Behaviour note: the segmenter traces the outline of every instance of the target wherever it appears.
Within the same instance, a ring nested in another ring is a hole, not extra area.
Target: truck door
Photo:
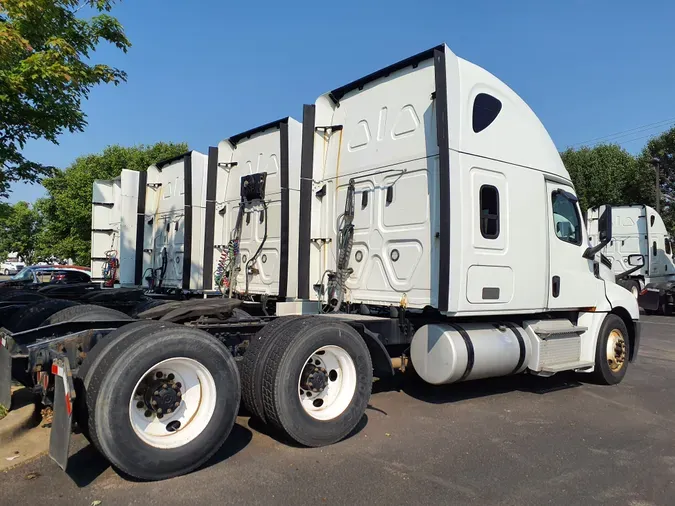
[[[603,294],[603,282],[595,277],[593,270],[593,262],[584,258],[583,254],[589,243],[574,190],[571,186],[550,181],[546,181],[547,194],[549,241],[549,278],[548,309],[558,309],[592,307],[596,305],[597,297]]]

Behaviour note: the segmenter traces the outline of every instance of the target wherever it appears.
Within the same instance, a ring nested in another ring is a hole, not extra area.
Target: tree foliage
[[[22,201],[11,206],[0,219],[0,258],[5,259],[10,252],[16,252],[25,261],[30,262],[34,261],[35,241],[37,232],[41,225],[41,221],[38,211],[28,203]]]
[[[92,186],[95,179],[113,179],[120,175],[123,169],[145,171],[147,167],[159,161],[187,152],[187,145],[183,143],[158,143],[151,146],[122,147],[118,146],[110,146],[100,154],[89,155],[78,158],[67,168],[44,180],[43,185],[48,189],[49,197],[40,201],[37,205],[40,215],[44,217],[44,223],[37,235],[36,246],[36,253],[40,258],[54,256],[73,259],[77,264],[88,265],[90,260]]]
[[[616,205],[639,204],[653,204],[655,194],[653,173],[650,168],[640,164],[636,158],[616,144],[604,144],[592,148],[584,147],[578,150],[568,149],[561,154],[562,159],[574,183],[581,206],[584,212],[589,208],[605,204]]]
[[[654,158],[658,159],[658,165],[660,173],[661,215],[669,231],[675,232],[675,127],[658,136],[650,139],[638,157],[638,163],[652,172],[652,180],[655,180],[655,168],[652,164]],[[651,185],[655,185],[654,181]]]
[[[110,42],[125,53],[130,45],[119,22],[107,13],[113,8],[114,0],[0,0],[0,197],[7,196],[9,183],[22,180],[35,182],[52,172],[52,168],[24,158],[22,151],[28,140],[42,138],[55,143],[60,133],[83,131],[87,119],[80,104],[94,86],[101,83],[118,84],[126,79],[124,71],[89,61],[100,42]],[[96,14],[88,20],[77,16],[83,6]]]

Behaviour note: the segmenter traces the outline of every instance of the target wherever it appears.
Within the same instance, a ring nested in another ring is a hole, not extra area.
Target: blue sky
[[[166,141],[186,141],[192,149],[203,151],[232,134],[287,115],[301,119],[302,103],[312,103],[322,93],[396,61],[445,41],[456,54],[489,70],[513,88],[535,110],[559,148],[657,122],[655,127],[629,132],[618,140],[630,151],[638,151],[647,139],[637,138],[666,129],[668,119],[675,118],[675,69],[670,31],[675,14],[675,3],[666,1],[602,0],[418,1],[390,0],[386,2],[345,0],[340,2],[274,1],[225,2],[221,0],[125,0],[114,9],[134,47],[126,54],[102,45],[92,59],[127,70],[128,82],[119,86],[98,86],[84,105],[89,124],[84,133],[63,135],[58,146],[39,141],[27,145],[26,154],[41,162],[64,168],[80,155],[101,151],[108,144],[134,145]],[[32,200],[45,194],[41,186],[15,185],[10,201]]]

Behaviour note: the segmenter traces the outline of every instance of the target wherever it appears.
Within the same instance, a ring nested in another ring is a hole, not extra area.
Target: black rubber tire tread
[[[241,376],[242,392],[242,401],[247,411],[254,417],[263,422],[266,422],[264,411],[262,393],[262,379],[266,361],[270,348],[270,344],[285,327],[301,319],[308,318],[310,316],[298,315],[293,315],[278,318],[267,324],[258,332],[251,339],[242,359],[238,363]]]
[[[335,443],[347,437],[355,428],[363,417],[370,398],[373,376],[372,360],[366,343],[356,330],[347,324],[331,318],[315,317],[296,321],[285,327],[271,343],[271,349],[264,368],[262,392],[267,423],[295,442],[308,447],[318,447]],[[319,348],[331,344],[340,346],[351,355],[356,369],[357,381],[355,393],[350,404],[341,415],[330,421],[320,421],[313,418],[304,411],[298,398],[297,379],[310,355]]]
[[[39,327],[41,322],[60,310],[77,305],[77,302],[58,299],[47,299],[25,307],[16,312],[10,319],[6,327],[13,332],[19,332],[28,330]]]
[[[19,300],[32,301],[41,301],[45,299],[45,297],[36,291],[32,290],[25,290],[11,289],[12,288],[0,291],[0,300],[5,301]]]
[[[595,368],[592,374],[595,381],[600,384],[607,385],[614,385],[620,383],[623,379],[626,373],[628,366],[628,358],[631,354],[629,335],[625,322],[619,316],[610,313],[606,317],[601,326],[596,347]],[[624,337],[626,349],[626,356],[623,367],[617,372],[611,370],[606,358],[606,348],[609,335],[613,329],[619,330]]]
[[[148,320],[130,323],[111,332],[102,339],[89,351],[74,380],[76,391],[76,401],[75,418],[84,435],[94,446],[100,452],[94,417],[94,412],[99,388],[105,377],[105,372],[99,370],[99,365],[106,354],[112,346],[122,347],[138,337],[139,332],[149,326],[156,325],[156,322]]]
[[[43,321],[40,326],[44,326],[59,323],[71,321],[95,321],[118,320],[129,320],[132,318],[126,314],[119,311],[101,306],[88,304],[83,304],[66,308],[59,311]]]
[[[240,378],[233,358],[227,349],[216,338],[201,330],[170,323],[156,323],[140,330],[136,339],[125,339],[125,346],[120,346],[120,340],[108,347],[97,368],[105,377],[105,381],[99,385],[94,417],[99,447],[104,456],[116,467],[128,475],[145,480],[158,480],[186,474],[202,465],[214,455],[225,441],[235,423],[240,401]],[[181,447],[166,449],[157,448],[143,442],[134,432],[129,417],[129,402],[137,382],[146,371],[161,361],[175,357],[184,357],[196,360],[206,367],[213,377],[216,387],[216,399],[215,410],[205,429],[194,439]]]
[[[135,306],[131,312],[131,317],[135,318],[139,317],[139,314],[147,310],[164,304],[171,301],[167,300],[157,299],[149,299],[147,300],[142,300]]]

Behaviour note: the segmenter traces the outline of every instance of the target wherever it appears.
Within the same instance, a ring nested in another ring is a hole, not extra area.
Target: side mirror
[[[633,267],[640,267],[644,266],[644,256],[639,254],[628,255],[628,264]]]
[[[611,241],[612,237],[612,209],[610,205],[598,206],[598,233],[599,243],[592,247],[587,248],[583,255],[584,258],[591,259]]]

